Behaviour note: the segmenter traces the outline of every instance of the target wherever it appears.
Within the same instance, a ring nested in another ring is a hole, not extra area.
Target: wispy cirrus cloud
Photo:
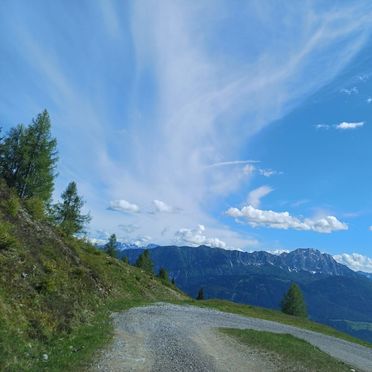
[[[265,185],[263,185],[251,191],[248,196],[248,203],[254,207],[256,208],[259,207],[260,203],[261,203],[261,199],[271,193],[273,190],[274,189],[269,186]]]
[[[244,174],[241,168],[255,163],[228,164],[220,159],[246,159],[245,148],[255,134],[275,120],[285,115],[340,73],[365,44],[371,31],[371,13],[367,2],[322,7],[312,2],[280,4],[276,1],[233,4],[229,1],[220,1],[212,5],[208,2],[162,1],[162,7],[157,1],[107,2],[90,2],[78,9],[71,4],[60,4],[50,7],[24,2],[22,7],[10,1],[0,23],[2,33],[11,35],[12,52],[3,56],[13,55],[22,68],[13,72],[21,77],[22,85],[14,99],[4,92],[2,98],[12,101],[6,107],[17,107],[22,99],[24,116],[31,117],[46,104],[51,112],[59,142],[63,173],[57,182],[57,191],[62,190],[69,179],[76,179],[94,216],[91,229],[102,227],[111,232],[119,224],[139,226],[135,234],[152,236],[157,242],[168,242],[181,227],[201,223],[227,244],[239,247],[247,245],[244,235],[230,231],[210,209],[216,209],[223,198],[242,190],[254,175],[251,171]],[[154,199],[181,208],[185,213],[140,213],[140,208],[133,200],[149,207]],[[107,200],[113,200],[110,209],[125,212],[119,216],[107,211]],[[14,83],[7,74],[2,81],[10,86]],[[237,40],[235,29],[243,36]],[[29,81],[28,88],[23,88],[25,80]],[[267,170],[260,175],[267,176],[271,173]],[[166,225],[168,233],[162,234]],[[72,69],[72,60],[77,70]]]

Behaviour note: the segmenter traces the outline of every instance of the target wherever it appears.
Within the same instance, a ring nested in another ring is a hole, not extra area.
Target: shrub
[[[17,244],[17,240],[16,239],[11,233],[11,225],[3,221],[0,225],[0,250],[4,249],[8,249],[13,247]]]
[[[31,197],[25,201],[25,206],[27,210],[34,219],[39,220],[43,220],[45,217],[45,209],[43,201],[39,198],[35,197]]]
[[[3,205],[5,208],[5,212],[11,216],[14,217],[16,217],[19,211],[20,207],[20,203],[18,197],[15,195],[11,195],[8,199],[4,200]]]

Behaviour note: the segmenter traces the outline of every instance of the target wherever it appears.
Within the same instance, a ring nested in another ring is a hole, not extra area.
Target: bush
[[[45,209],[43,201],[39,198],[35,197],[31,197],[25,201],[25,206],[27,210],[33,218],[37,220],[41,220],[45,219]]]
[[[4,249],[8,249],[13,247],[16,246],[17,242],[16,238],[11,234],[11,225],[3,221],[0,225],[0,250]]]
[[[15,195],[11,195],[8,199],[4,200],[2,204],[3,204],[6,213],[13,217],[16,217],[19,211],[20,207],[20,203],[18,197]]]

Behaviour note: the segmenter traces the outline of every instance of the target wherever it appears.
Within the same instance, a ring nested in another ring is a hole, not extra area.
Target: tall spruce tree
[[[36,117],[32,122],[30,126],[26,127],[21,124],[10,130],[9,133],[3,140],[0,147],[0,173],[10,187],[14,188],[21,199],[38,198],[46,204],[50,202],[54,186],[55,168],[57,160],[56,139],[51,137],[51,124],[48,112],[45,110]]]
[[[150,273],[153,273],[153,266],[154,266],[148,249],[145,249],[143,253],[140,254],[136,262],[136,266]]]
[[[281,308],[284,313],[291,315],[302,317],[307,317],[307,312],[306,305],[304,300],[303,295],[299,287],[296,283],[292,283],[288,291],[284,296],[281,302]]]
[[[109,238],[109,239],[104,248],[106,253],[112,257],[117,257],[117,239],[115,234],[112,234]]]
[[[77,233],[83,232],[85,225],[92,219],[88,214],[84,215],[81,210],[84,204],[82,197],[78,195],[77,190],[77,186],[75,182],[70,182],[65,191],[61,194],[62,202],[58,203],[54,206],[54,213],[55,221],[66,234],[70,236]]]

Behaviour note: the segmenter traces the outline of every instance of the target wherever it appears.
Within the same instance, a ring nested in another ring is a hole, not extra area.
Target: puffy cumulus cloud
[[[155,208],[155,212],[160,212],[171,213],[175,211],[175,209],[171,206],[170,206],[164,202],[159,200],[153,200],[153,203]]]
[[[209,238],[204,235],[205,231],[204,225],[198,225],[195,229],[191,229],[183,228],[178,230],[175,234],[175,240],[177,243],[188,244],[195,246],[205,245],[216,248],[226,248],[226,243],[218,238]]]
[[[263,185],[251,191],[248,196],[248,203],[254,207],[257,208],[260,204],[261,203],[261,199],[272,192],[274,190],[269,186]]]
[[[107,208],[110,210],[128,213],[136,213],[140,212],[140,209],[138,205],[131,203],[123,199],[119,200],[115,200],[110,202],[110,206]]]
[[[227,215],[237,218],[244,217],[250,226],[255,227],[267,227],[286,230],[291,229],[307,231],[313,231],[321,233],[329,233],[340,230],[347,230],[348,228],[347,224],[343,223],[333,216],[326,216],[319,218],[310,218],[302,219],[292,216],[287,212],[277,212],[269,210],[262,210],[254,208],[251,204],[240,209],[236,208],[229,208],[226,212]]]
[[[356,253],[346,254],[348,253],[342,253],[344,254],[334,255],[333,257],[336,261],[347,266],[353,270],[357,271],[361,271],[365,272],[372,273],[372,258]]]
[[[355,129],[363,127],[365,123],[363,122],[342,122],[335,126],[336,129],[342,130],[346,130]]]

